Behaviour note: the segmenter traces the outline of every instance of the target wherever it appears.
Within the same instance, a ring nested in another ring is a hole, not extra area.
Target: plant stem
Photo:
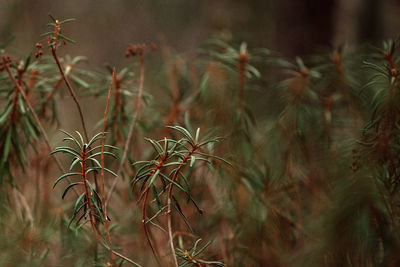
[[[51,46],[51,49],[52,55],[58,67],[60,73],[73,99],[76,104],[79,114],[83,130],[84,130],[85,137],[87,142],[89,142],[88,134],[87,133],[87,129],[85,123],[81,106],[77,98],[76,94],[72,88],[70,84],[68,79],[66,77],[63,69],[59,61],[58,57],[56,53],[56,50],[54,46]]]
[[[171,250],[174,261],[176,267],[178,267],[178,263],[175,251],[173,240],[172,228],[171,211],[171,203],[172,195],[173,183],[170,183],[170,186],[168,190],[167,211],[166,213],[167,217],[168,228],[169,240]],[[192,148],[190,152],[182,159],[181,163],[174,173],[172,178],[171,180],[175,182],[177,181],[179,173],[184,165],[193,154],[198,148],[197,144],[192,147]]]
[[[87,149],[86,145],[84,145],[80,156],[81,156],[81,171],[82,179],[85,190],[85,194],[87,202],[89,213],[89,219],[92,229],[96,236],[97,235],[98,235],[95,221],[94,219],[91,198],[91,194],[88,187],[86,175],[87,167],[86,169],[87,157]]]
[[[238,61],[239,83],[238,81],[238,98],[237,107],[239,111],[243,108],[243,97],[245,89],[246,79],[246,66],[248,58],[248,55],[247,50],[245,51],[240,53]]]
[[[104,114],[104,118],[102,134],[101,160],[101,193],[103,208],[104,218],[105,222],[107,239],[109,246],[110,254],[113,265],[115,267],[117,266],[115,256],[112,252],[112,244],[110,232],[109,227],[109,221],[107,215],[105,193],[105,187],[104,189],[105,184],[104,169],[105,165],[104,160],[105,135],[106,124],[107,120],[107,115],[110,103],[111,94],[112,88],[113,83],[115,79],[115,69],[114,67],[112,77],[112,81],[111,81],[108,93],[107,103]]]
[[[120,177],[123,167],[124,163],[125,163],[133,134],[136,123],[140,115],[141,109],[141,105],[142,97],[144,89],[144,79],[145,75],[144,60],[144,54],[140,54],[141,71],[140,75],[139,90],[135,105],[136,110],[130,126],[126,142],[124,147],[123,154],[117,173],[117,177],[114,180],[108,193],[106,201],[106,205],[108,205],[110,201],[111,197],[116,185],[118,177]]]
[[[144,197],[142,207],[142,222],[146,238],[149,245],[156,260],[159,266],[163,266],[160,263],[156,252],[155,249],[152,244],[151,241],[150,237],[149,232],[146,225],[147,222],[146,213],[147,204],[150,188],[148,188],[145,190]]]
[[[171,93],[172,99],[172,105],[170,109],[170,113],[166,120],[165,125],[172,125],[180,113],[180,106],[179,104],[181,96],[180,95],[177,76],[177,69],[175,65],[171,60],[170,52],[168,47],[165,42],[165,38],[160,38],[162,55],[166,68],[166,73],[168,80],[169,88]],[[171,128],[165,128],[164,135],[168,134]]]
[[[89,142],[88,134],[83,115],[83,113],[75,92],[72,87],[65,75],[64,71],[60,63],[56,53],[56,49],[54,45],[51,45],[51,49],[52,55],[58,67],[60,73],[73,99],[76,104],[79,114],[86,141],[87,142]],[[94,180],[96,188],[96,190],[99,188],[98,185],[96,174],[97,173],[93,172]]]

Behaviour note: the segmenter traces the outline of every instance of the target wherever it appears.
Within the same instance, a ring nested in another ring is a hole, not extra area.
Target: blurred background
[[[306,54],[318,47],[337,46],[344,43],[376,42],[388,37],[394,37],[400,25],[398,17],[400,9],[400,0],[327,0],[323,1],[307,0],[296,1],[288,0],[237,0],[233,1],[223,0],[184,1],[180,0],[159,1],[147,0],[89,1],[91,0],[68,1],[38,0],[34,1],[14,0],[0,0],[0,41],[12,34],[16,35],[15,45],[20,51],[28,52],[46,29],[45,25],[48,21],[48,12],[59,18],[76,18],[76,23],[68,25],[66,29],[80,46],[71,48],[74,52],[86,55],[95,64],[107,62],[117,64],[123,57],[123,52],[127,43],[158,41],[161,35],[165,37],[167,44],[178,51],[186,53],[194,53],[201,43],[214,34],[222,31],[231,33],[236,41],[246,41],[252,47],[269,47],[289,57]]]

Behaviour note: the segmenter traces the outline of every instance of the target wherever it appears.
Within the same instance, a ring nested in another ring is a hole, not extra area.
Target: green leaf
[[[167,176],[160,172],[160,175],[168,181],[175,185],[176,186],[182,191],[186,193],[188,192],[178,183],[172,180]]]
[[[82,173],[67,173],[61,176],[54,182],[53,187],[54,189],[56,185],[62,180],[67,177],[76,175],[80,175]]]
[[[118,175],[109,169],[108,168],[104,168],[104,170],[108,172],[114,176],[117,177]]]
[[[68,76],[71,78],[72,82],[73,81],[80,86],[86,88],[86,89],[90,87],[90,85],[88,83],[76,76],[71,74],[71,75]]]
[[[155,164],[152,162],[149,163],[144,165],[139,168],[134,178],[135,179],[140,175],[142,175],[142,173],[144,170],[146,174],[149,170],[150,169],[145,169],[148,168],[153,165]]]
[[[163,150],[161,145],[158,142],[148,138],[145,138],[145,140],[150,142],[158,154],[161,155],[163,154]]]
[[[136,162],[132,163],[132,167],[133,166],[145,163],[150,163],[150,165],[153,164],[149,162],[151,161],[134,161]]]
[[[29,121],[27,116],[24,116],[23,119],[25,123],[26,127],[28,130],[30,134],[35,140],[38,140],[38,137],[35,130],[32,125]]]
[[[110,152],[106,151],[104,151],[104,154],[107,155],[111,156],[115,158],[116,158],[118,157],[114,154]],[[98,153],[95,153],[88,157],[89,159],[100,155],[103,153],[99,152],[96,152]]]
[[[85,193],[82,193],[78,198],[75,203],[74,208],[74,212],[76,215],[76,213],[80,211],[78,210],[77,209],[79,205],[79,204],[85,196]]]
[[[193,167],[194,163],[195,163],[196,157],[192,155],[191,154],[190,161],[190,167]]]
[[[10,103],[10,106],[9,104],[3,113],[0,117],[0,123],[1,125],[5,123],[6,122],[11,111],[13,106]]]
[[[93,143],[99,139],[102,139],[102,132],[98,133],[92,137],[87,145],[88,147],[92,145]]]
[[[26,112],[25,106],[24,105],[23,100],[21,96],[22,95],[18,95],[17,101],[18,103],[19,109],[20,107],[21,114],[25,114]]]
[[[72,155],[76,157],[80,157],[80,155],[73,149],[69,147],[57,147],[55,150],[50,153],[50,155],[60,152],[67,153]]]
[[[181,165],[185,165],[185,163],[181,162],[172,162],[162,165],[165,167],[170,166]]]
[[[152,186],[152,188],[153,194],[156,200],[159,210],[162,210],[162,206],[161,201],[159,197],[158,193],[155,186]]]
[[[86,174],[91,173],[89,172],[96,171],[94,172],[98,173],[98,170],[102,168],[99,167],[91,167],[86,170]]]
[[[69,170],[72,170],[77,163],[82,161],[81,160],[79,157],[76,157],[71,164]]]
[[[31,60],[32,52],[30,52],[30,53],[26,59],[24,64],[24,68],[23,72],[25,72],[29,66]]]
[[[68,224],[68,227],[69,229],[73,221],[76,217],[77,213],[78,214],[80,210],[86,206],[86,202],[85,202],[75,209],[74,208],[74,212]],[[88,215],[88,212],[85,212],[77,221],[78,224],[80,220],[86,215]],[[78,201],[77,203],[79,204]]]
[[[195,138],[195,143],[198,143],[199,141],[200,128],[197,128]]]
[[[164,147],[163,151],[166,152],[168,149],[168,140],[165,136],[164,139]]]
[[[187,189],[187,202],[189,202],[191,198],[191,187],[189,182],[186,176],[184,175],[180,172],[179,174],[180,176],[183,180],[186,185]]]
[[[66,19],[59,22],[59,24],[62,24],[75,21],[75,18],[69,18],[71,19]]]
[[[51,20],[54,22],[56,22],[56,19],[50,14],[47,15],[51,18]]]
[[[81,146],[82,148],[85,143],[83,138],[81,134],[77,131],[75,131],[79,137],[81,141]]]
[[[40,35],[42,37],[48,36],[53,34],[53,32],[47,32]]]
[[[76,138],[69,133],[61,129],[60,130],[60,131],[70,137],[72,139],[68,139],[66,140],[70,140],[74,142],[79,148],[80,149],[82,149],[82,144],[79,143]]]
[[[198,244],[200,243],[202,239],[200,238],[196,240],[194,245],[189,251],[189,252],[192,256],[194,252],[195,253],[197,249]]]
[[[73,40],[60,33],[58,35],[59,39],[60,38],[71,43],[75,43],[77,42]]]
[[[114,150],[119,150],[119,147],[114,146],[110,145],[104,145],[105,148],[116,149]],[[92,148],[87,152],[89,153],[93,152],[93,151],[102,147],[102,145],[98,145],[98,146]]]
[[[159,168],[157,171],[156,169],[156,171],[151,178],[149,182],[148,187],[150,187],[153,183],[159,174],[160,172]]]
[[[78,185],[82,185],[82,182],[74,182],[76,183],[72,183],[68,185],[62,195],[62,199],[64,199],[64,198],[67,193],[73,186]]]
[[[103,168],[102,167],[98,160],[94,158],[88,158],[88,160],[90,160],[94,162],[99,168]]]
[[[90,220],[86,220],[86,219],[89,215],[91,211],[92,210],[87,209],[85,204],[82,204],[79,208],[80,211],[83,208],[85,208],[83,213],[82,214],[76,221],[76,225],[78,225],[78,227],[74,229],[76,232],[88,222]],[[81,224],[79,224],[80,222],[84,217],[85,219],[85,221]],[[70,221],[71,224],[74,218],[71,218],[72,221]]]
[[[19,162],[23,170],[26,164],[27,160],[25,153],[25,151],[20,141],[15,141],[15,146],[17,147],[18,153],[16,153],[19,160]]]
[[[208,241],[203,247],[196,252],[195,253],[194,255],[195,257],[199,255],[209,247],[212,242],[213,241]]]
[[[1,161],[5,162],[7,161],[9,153],[11,142],[12,130],[12,126],[10,126],[8,130],[4,144],[3,153],[3,160]]]
[[[193,138],[189,131],[184,128],[180,126],[167,126],[165,127],[173,129],[177,131],[178,131],[188,139],[190,143],[193,143]]]
[[[174,197],[174,203],[175,201],[174,205],[176,209],[186,225],[187,225],[192,234],[195,234],[186,217],[183,213],[178,203]]]
[[[203,75],[201,80],[200,83],[199,88],[200,92],[204,95],[204,97],[208,98],[209,97],[209,93],[207,89],[208,87],[209,76],[207,73]]]
[[[230,166],[233,167],[233,165],[228,161],[222,158],[217,156],[204,153],[200,152],[195,152],[198,154],[202,155],[206,157],[209,157],[217,159]]]
[[[104,218],[103,213],[100,207],[98,206],[97,201],[94,200],[96,199],[92,199],[93,206],[96,208],[97,214],[93,214],[95,215],[99,218],[102,223],[106,222],[104,220]]]

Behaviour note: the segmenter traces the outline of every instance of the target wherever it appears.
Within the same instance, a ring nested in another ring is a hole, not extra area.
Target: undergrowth
[[[165,43],[129,44],[125,53],[127,65],[92,71],[83,56],[60,56],[63,46],[76,43],[62,28],[74,19],[58,20],[50,15],[49,29],[25,59],[12,53],[12,39],[1,44],[0,81],[1,106],[0,123],[0,214],[1,235],[0,266],[338,266],[395,266],[399,264],[400,237],[397,228],[399,221],[400,94],[398,42],[394,40],[385,41],[382,48],[351,48],[346,46],[291,61],[268,49],[250,49],[245,43],[237,44],[225,35],[212,38],[202,46],[196,59],[188,59],[172,51]],[[88,104],[98,121],[87,123]],[[155,78],[149,75],[149,67],[162,70]],[[149,57],[157,59],[161,67],[146,64]],[[68,128],[67,120],[80,122],[73,128]]]

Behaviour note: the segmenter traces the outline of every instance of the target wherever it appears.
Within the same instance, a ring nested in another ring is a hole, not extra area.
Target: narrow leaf
[[[74,182],[76,183],[72,183],[66,187],[66,188],[62,195],[62,199],[64,199],[64,198],[67,193],[73,186],[78,185],[83,183],[81,182]]]

